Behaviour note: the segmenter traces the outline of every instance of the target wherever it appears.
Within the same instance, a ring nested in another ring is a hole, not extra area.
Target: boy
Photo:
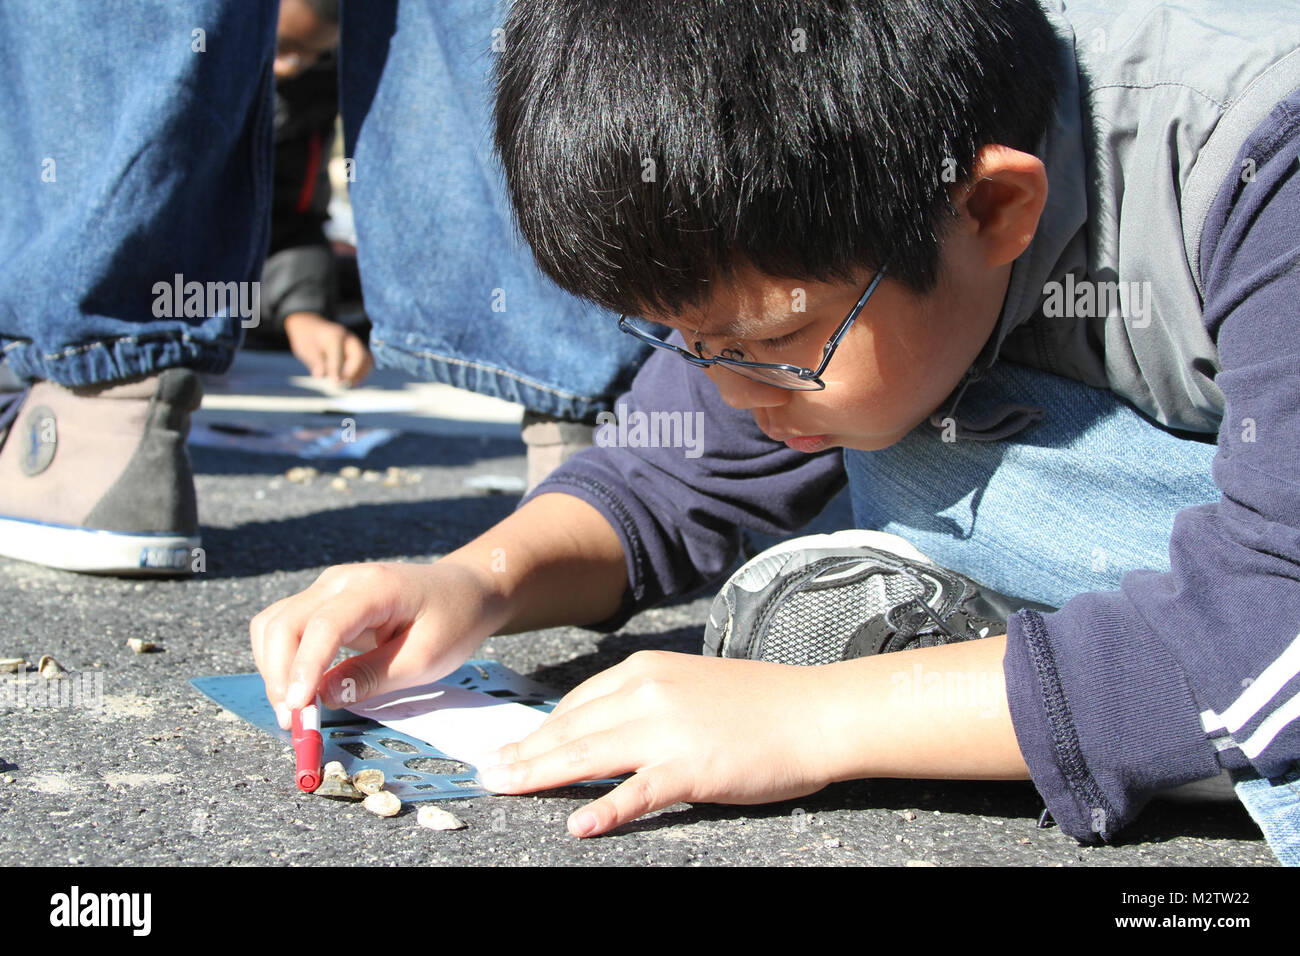
[[[1147,3],[1048,10],[1028,1],[765,4],[584,5],[580,15],[546,0],[516,2],[498,67],[497,140],[520,225],[543,270],[564,288],[621,313],[632,335],[657,319],[678,332],[638,374],[623,414],[704,411],[703,455],[606,434],[527,497],[514,515],[433,566],[367,565],[327,570],[312,587],[261,612],[251,624],[252,649],[282,722],[318,688],[331,703],[348,677],[360,698],[448,673],[488,635],[567,623],[614,629],[638,609],[721,576],[735,555],[738,526],[787,531],[807,522],[848,478],[858,531],[782,544],[736,572],[715,601],[704,642],[714,656],[642,653],[578,686],[534,735],[503,750],[481,776],[490,789],[517,793],[631,771],[631,778],[569,818],[571,833],[591,836],[678,800],[753,803],[789,798],[859,776],[1032,779],[1063,830],[1082,839],[1110,839],[1159,791],[1229,774],[1283,862],[1297,862],[1294,798],[1300,629],[1300,364],[1294,320],[1300,243],[1300,18],[1293,4],[1221,30],[1213,9],[1192,14]],[[341,645],[367,651],[327,670]]]

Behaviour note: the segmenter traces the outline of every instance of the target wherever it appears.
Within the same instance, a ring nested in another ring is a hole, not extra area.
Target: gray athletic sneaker
[[[68,388],[40,381],[24,393],[0,398],[0,555],[67,570],[120,574],[185,573],[200,543],[193,477],[185,445],[191,414],[199,405],[203,390],[198,373],[177,367],[147,378],[103,386]]]
[[[852,530],[793,539],[762,552],[732,575],[713,602],[704,639],[704,654],[799,665],[817,665],[893,651],[977,639],[1004,632],[1005,620],[998,608],[971,580],[936,565],[902,538],[880,532]]]

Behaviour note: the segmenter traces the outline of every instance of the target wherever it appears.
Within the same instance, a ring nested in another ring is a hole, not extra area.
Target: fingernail
[[[487,789],[491,790],[508,789],[511,782],[511,775],[508,767],[500,765],[493,765],[480,770],[478,775],[481,784]]]
[[[585,837],[596,828],[597,822],[594,814],[586,811],[581,811],[571,816],[569,822],[569,828],[571,833],[578,837]]]
[[[274,709],[279,723],[282,729],[288,729],[291,722],[291,715],[289,709],[282,703],[277,703]]]
[[[305,683],[301,681],[295,681],[289,685],[286,692],[285,699],[286,704],[292,707],[301,707],[306,705],[309,694]]]

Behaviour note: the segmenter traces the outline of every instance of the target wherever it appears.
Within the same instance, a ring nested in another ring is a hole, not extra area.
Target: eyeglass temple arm
[[[867,302],[886,273],[888,265],[880,268],[852,310],[824,347],[822,360],[817,368],[813,373],[813,377],[820,377],[829,362],[831,355],[865,306]]]

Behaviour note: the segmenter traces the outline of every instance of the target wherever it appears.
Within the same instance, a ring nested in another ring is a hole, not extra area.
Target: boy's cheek
[[[900,408],[894,395],[875,396],[861,391],[851,395],[842,403],[819,409],[817,414],[806,415],[789,423],[782,422],[783,429],[805,435],[828,435],[833,446],[864,451],[878,451],[894,445],[928,417],[929,409],[918,411],[912,408]]]

